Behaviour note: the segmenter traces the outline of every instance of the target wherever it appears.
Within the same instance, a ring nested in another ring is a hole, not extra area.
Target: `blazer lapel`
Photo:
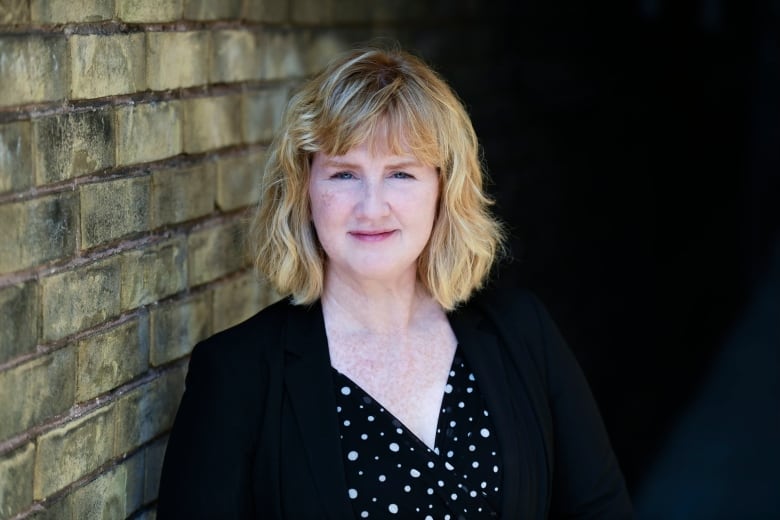
[[[353,512],[348,502],[346,478],[343,469],[343,462],[326,334],[320,303],[318,302],[309,307],[295,306],[289,314],[286,326],[286,350],[288,354],[285,366],[285,384],[298,425],[313,478],[327,517],[338,520],[354,517]]]
[[[501,518],[516,518],[522,498],[520,491],[526,487],[521,470],[517,425],[512,419],[514,415],[510,398],[511,392],[505,377],[501,377],[504,373],[503,362],[497,336],[483,328],[483,319],[467,306],[452,313],[449,317],[451,325],[455,333],[462,351],[475,375],[476,382],[486,401],[501,449],[503,463],[503,485]]]

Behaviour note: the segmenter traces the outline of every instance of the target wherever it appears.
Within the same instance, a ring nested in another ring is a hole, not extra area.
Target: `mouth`
[[[354,231],[348,232],[352,237],[365,242],[378,242],[387,239],[395,233],[395,230],[385,230],[379,231]]]

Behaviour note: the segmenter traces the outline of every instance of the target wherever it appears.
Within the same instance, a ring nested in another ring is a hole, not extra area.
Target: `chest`
[[[434,444],[438,419],[444,392],[456,347],[456,341],[452,333],[430,331],[430,333],[404,338],[382,337],[341,337],[336,335],[328,340],[332,366],[349,378],[386,409],[431,448]]]

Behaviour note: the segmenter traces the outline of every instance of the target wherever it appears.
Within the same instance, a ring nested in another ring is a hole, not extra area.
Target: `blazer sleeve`
[[[267,366],[238,349],[236,342],[222,334],[196,345],[190,359],[185,388],[175,419],[165,454],[159,490],[157,518],[161,520],[185,518],[190,519],[218,518],[223,519],[248,518],[253,515],[251,484],[251,463],[257,428],[257,418],[263,399],[263,382],[267,378]]]
[[[540,331],[542,364],[545,371],[549,405],[552,416],[554,445],[551,514],[551,518],[615,520],[633,519],[632,506],[622,473],[614,453],[598,408],[587,381],[579,365],[554,322],[543,305],[535,296],[528,294],[535,312]]]

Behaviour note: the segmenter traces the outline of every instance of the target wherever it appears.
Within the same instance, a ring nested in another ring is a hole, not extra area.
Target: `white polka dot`
[[[409,492],[411,491],[411,486],[407,485],[405,485],[403,489],[404,489],[404,491],[408,493]]]
[[[464,408],[465,407],[465,403],[461,401],[458,403],[458,407],[460,408]]]
[[[452,392],[453,388],[451,384],[447,384],[445,387],[445,393],[449,393],[448,394]]]
[[[456,426],[456,421],[452,420],[452,422],[451,420],[449,424],[451,428]]]
[[[454,501],[458,499],[458,495],[456,493],[452,493],[450,498]]]
[[[342,410],[341,406],[337,406],[337,412],[339,412],[339,414]]]
[[[484,416],[488,416],[489,414],[487,410],[483,410],[483,414]]]
[[[431,515],[426,515],[425,519],[423,520],[433,520],[433,517],[429,516]]]
[[[420,472],[416,469],[412,468],[410,471],[410,475],[415,478],[419,477],[420,476]]]
[[[497,465],[494,465],[493,467],[493,471],[494,473],[498,473],[499,471],[499,469]]]
[[[432,469],[433,469],[435,465],[433,461],[429,461],[427,464],[428,467]]]
[[[447,452],[446,456],[449,458],[451,458],[453,455],[453,450],[452,452],[451,450]]]
[[[453,370],[451,370],[449,374],[450,376],[451,377],[455,375],[455,371]]]
[[[397,514],[398,510],[398,506],[395,504],[390,504],[388,507],[389,512],[393,514]]]
[[[479,463],[478,461],[474,461],[473,463],[472,461],[472,466],[473,468],[477,468],[479,467]]]
[[[445,468],[451,471],[454,470],[454,466],[452,466],[449,462],[445,462]]]
[[[348,460],[353,461],[357,460],[358,456],[358,452],[354,451],[350,451],[347,456]]]
[[[445,481],[439,480],[437,483],[439,487],[444,487],[445,483],[443,482]]]
[[[471,387],[467,387],[466,391],[467,393],[471,393],[473,392],[473,388]]]
[[[468,449],[470,452],[474,452],[476,449],[476,447],[472,444],[473,445],[469,445]]]
[[[473,498],[477,496],[477,492],[473,490],[471,491],[470,492],[470,496]]]
[[[378,480],[381,482],[385,482],[386,480],[386,476],[384,475],[379,475]]]
[[[367,518],[369,515],[370,514],[366,511],[362,511],[361,513],[361,517],[363,518]]]
[[[355,499],[358,495],[357,490],[352,488],[348,490],[349,496],[351,499]]]
[[[398,452],[400,448],[398,444],[394,442],[393,442],[389,444],[389,447],[390,451],[394,452]]]
[[[345,386],[341,388],[341,393],[344,395],[348,395],[351,393],[351,389],[349,387]]]
[[[344,426],[350,426],[351,422],[348,420],[346,420],[343,422]]]
[[[468,376],[468,378],[470,381],[474,381],[475,379],[474,375],[470,373]]]
[[[488,429],[486,428],[482,428],[480,431],[480,435],[485,438],[486,438],[490,436],[490,433]]]
[[[375,418],[373,417],[375,416],[369,415],[367,418],[367,419],[369,422],[373,422]]]
[[[428,488],[427,490],[427,494],[430,495],[431,495],[435,492],[434,491],[432,488]]]
[[[402,434],[403,432],[404,431],[400,428],[397,428],[396,431],[397,434]]]
[[[487,483],[483,481],[480,485],[483,489],[487,487]]]
[[[368,437],[368,435],[364,433],[365,434],[361,434],[361,438],[362,440],[366,440]]]

